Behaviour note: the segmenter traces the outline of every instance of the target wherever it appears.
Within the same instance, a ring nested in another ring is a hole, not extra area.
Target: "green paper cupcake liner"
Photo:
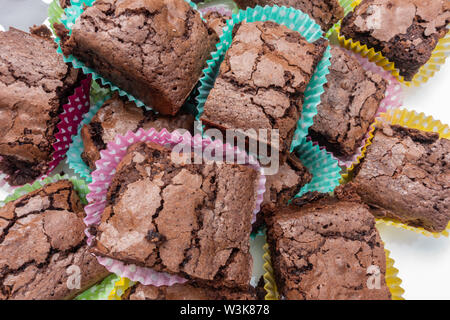
[[[239,10],[238,14],[233,14],[232,18],[228,20],[219,42],[216,46],[217,50],[211,54],[212,58],[207,61],[207,66],[203,71],[203,75],[200,81],[199,93],[197,97],[197,114],[196,119],[200,124],[199,120],[204,110],[204,105],[217,77],[220,65],[232,41],[232,32],[234,25],[244,21],[248,22],[265,21],[269,20],[285,26],[292,30],[299,32],[308,42],[313,42],[323,37],[323,33],[320,27],[306,14],[297,9],[275,6],[256,7],[245,10]],[[329,45],[321,61],[320,61],[312,78],[304,94],[303,110],[295,131],[291,147],[291,150],[299,146],[303,138],[307,136],[309,127],[313,124],[313,119],[317,112],[317,107],[320,102],[320,97],[324,90],[323,86],[327,81],[326,76],[329,72],[331,49]],[[195,129],[202,132],[202,126]]]
[[[236,13],[240,10],[239,9],[236,4],[236,3],[231,0],[208,0],[203,2],[197,3],[198,10],[203,14],[204,14],[210,10],[207,9],[209,9],[223,13],[228,12],[228,9],[232,13]]]
[[[109,296],[111,292],[114,288],[116,282],[121,278],[114,274],[112,274],[106,278],[100,283],[90,288],[79,295],[74,300],[108,300]]]
[[[27,184],[14,190],[13,194],[9,195],[6,199],[0,202],[0,208],[10,201],[14,201],[23,196],[31,192],[42,188],[44,185],[56,182],[60,180],[68,180],[72,182],[76,191],[80,198],[81,202],[85,205],[87,204],[86,195],[90,192],[86,183],[82,180],[75,177],[70,177],[67,175],[62,176],[58,174],[51,177],[36,181],[32,184]],[[100,283],[93,286],[76,297],[77,300],[100,300],[107,299],[110,292],[114,286],[114,284],[118,279],[118,277],[114,275],[110,275]]]
[[[84,116],[83,120],[78,127],[77,135],[73,137],[72,142],[66,155],[67,157],[66,162],[72,170],[82,178],[86,180],[88,183],[92,182],[91,172],[92,171],[89,166],[85,163],[81,157],[81,155],[84,150],[84,145],[83,141],[81,137],[81,130],[83,126],[89,124],[95,115],[105,102],[106,100],[110,99],[111,95],[106,95],[101,99],[96,102]]]
[[[104,78],[92,68],[88,67],[79,59],[72,55],[66,57],[63,53],[61,47],[61,39],[57,36],[54,41],[58,44],[57,52],[62,55],[65,62],[72,64],[74,68],[81,69],[84,74],[92,74],[93,82],[98,81],[105,87],[109,88],[113,91],[117,91],[121,97],[126,97],[130,101],[134,102],[139,107],[144,107],[150,111],[151,107],[147,106],[140,100],[136,98],[132,95],[121,89],[108,80]],[[72,32],[72,28],[79,16],[83,13],[85,6],[89,7],[94,4],[95,0],[71,0],[72,6],[65,9],[64,11],[64,15],[60,16],[59,22],[63,23],[67,30],[69,30],[70,35]],[[197,5],[189,0],[184,0],[193,8],[198,11],[197,9]],[[94,88],[94,97],[97,93],[97,88]],[[103,89],[99,86],[98,88]]]
[[[327,152],[325,149],[313,144],[312,141],[308,141],[304,137],[301,143],[294,151],[305,167],[307,167],[310,172],[313,176],[312,180],[302,188],[294,198],[300,197],[309,192],[313,192],[328,193],[333,191],[340,184],[341,176],[341,169],[339,166],[338,160],[333,157],[331,153]]]

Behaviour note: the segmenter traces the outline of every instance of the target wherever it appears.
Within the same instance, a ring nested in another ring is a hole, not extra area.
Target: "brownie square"
[[[446,0],[423,1],[419,0],[364,0],[354,10],[345,17],[342,23],[341,34],[373,49],[380,52],[392,62],[406,81],[411,81],[420,68],[430,59],[432,53],[438,42],[448,31],[448,25],[450,21],[450,2]]]
[[[138,143],[129,148],[127,154],[120,163],[107,193],[106,206],[102,215],[102,221],[95,231],[96,239],[94,246],[95,254],[120,260],[124,262],[160,271],[178,275],[214,286],[248,287],[252,269],[252,259],[249,251],[252,214],[255,208],[257,184],[260,173],[248,166],[213,162],[205,164],[194,164],[193,155],[187,155],[188,159],[180,162],[176,155],[172,160],[171,150],[152,143]]]
[[[441,232],[446,228],[450,220],[450,140],[441,137],[436,133],[427,132],[395,125],[384,124],[381,128],[376,129],[372,143],[367,149],[366,155],[357,170],[353,181],[360,196],[371,208],[372,213],[376,216],[393,218],[415,227],[420,227],[433,232]]]
[[[338,0],[267,0],[235,0],[239,8],[244,9],[250,7],[254,7],[258,5],[263,7],[267,5],[272,6],[276,5],[281,6],[292,7],[300,10],[308,15],[315,20],[315,22],[321,26],[322,30],[327,31],[336,23],[344,17],[344,10],[340,5]]]
[[[332,54],[330,72],[327,76],[328,81],[325,85],[320,104],[317,108],[318,112],[314,118],[314,122],[309,131],[310,136],[322,146],[326,146],[327,150],[338,156],[349,156],[354,155],[374,120],[381,101],[385,98],[385,94],[387,83],[381,76],[365,70],[356,59],[337,46],[332,46],[331,53]]]
[[[171,286],[145,286],[141,284],[137,284],[127,290],[122,298],[124,300],[257,300],[255,289],[251,287],[247,290],[233,289],[223,287],[219,289],[199,285],[193,282],[189,283],[181,284],[175,284]]]
[[[103,76],[147,105],[163,114],[175,115],[181,107],[197,83],[210,56],[210,52],[214,51],[218,38],[214,31],[206,26],[199,14],[185,0],[154,0],[150,1],[116,0],[98,0],[90,7],[86,8],[74,25],[70,39],[63,25],[56,25],[57,33],[61,38],[63,51],[66,55],[72,54]]]
[[[124,135],[129,131],[135,131],[141,128],[147,130],[154,127],[158,132],[164,128],[171,132],[178,129],[189,130],[192,134],[194,122],[194,115],[181,112],[174,116],[168,116],[157,114],[153,111],[138,107],[134,102],[126,102],[116,95],[114,97],[106,101],[93,118],[89,124],[82,126],[81,135],[84,145],[84,150],[81,156],[91,169],[95,169],[95,162],[100,159],[100,151],[105,149],[109,142],[113,141],[117,134]]]
[[[16,200],[8,203],[0,209],[0,300],[51,300],[71,299],[107,276],[109,272],[98,263],[96,258],[89,253],[84,232],[85,226],[83,221],[84,211],[79,198],[70,181],[62,180],[47,185]]]
[[[207,12],[204,16],[204,18],[207,22],[208,27],[209,27],[214,30],[219,37],[221,36],[223,32],[223,28],[226,26],[227,20],[231,18],[231,17],[226,15],[222,15],[220,12],[214,11],[209,11],[211,12]]]
[[[327,46],[327,41],[323,39],[310,43],[298,33],[273,22],[256,22],[248,23],[244,22],[235,26],[233,31],[234,35],[232,43],[225,56],[213,88],[210,93],[204,106],[204,112],[200,119],[206,126],[225,130],[232,130],[238,135],[268,146],[271,152],[278,151],[282,155],[287,155],[291,144],[292,138],[302,111],[304,92]],[[279,130],[278,147],[271,143],[273,129]],[[262,135],[260,131],[264,131],[266,135]]]
[[[69,0],[59,0],[59,3],[61,7],[62,8],[64,9],[71,6],[71,1]]]
[[[31,34],[12,28],[8,31],[0,33],[1,50],[0,55],[0,170],[9,176],[8,181],[11,185],[21,185],[34,180],[39,176],[47,172],[53,151],[52,144],[56,141],[54,136],[57,131],[58,115],[63,110],[62,105],[68,101],[68,96],[72,94],[81,73],[65,64],[61,56],[57,54],[55,44],[49,36],[50,31],[44,27],[38,27],[33,29],[36,34]]]
[[[385,281],[386,265],[386,259],[382,241],[375,227],[375,221],[368,208],[355,197],[347,192],[343,192],[335,198],[326,196],[300,207],[293,205],[280,209],[269,219],[267,233],[275,279],[281,296],[289,300],[357,300],[390,299],[391,295]],[[380,287],[369,287],[368,283],[371,265],[379,268]]]

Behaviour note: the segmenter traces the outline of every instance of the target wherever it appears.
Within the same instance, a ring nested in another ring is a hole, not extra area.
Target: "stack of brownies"
[[[310,43],[299,33],[272,21],[240,22],[234,26],[232,42],[224,57],[200,118],[205,128],[256,133],[247,135],[248,140],[267,144],[272,153],[279,153],[278,172],[266,177],[266,188],[257,220],[252,224],[253,213],[257,205],[258,171],[248,165],[206,161],[202,163],[174,161],[169,147],[147,142],[133,144],[118,165],[107,193],[100,224],[88,227],[95,240],[88,247],[83,219],[85,215],[80,198],[69,179],[52,183],[8,203],[0,209],[0,299],[71,299],[110,274],[94,257],[105,257],[184,279],[177,284],[160,286],[137,283],[127,290],[122,298],[131,300],[192,299],[264,299],[264,291],[251,285],[253,259],[250,253],[250,235],[253,230],[266,227],[275,279],[283,299],[391,299],[391,294],[386,282],[386,255],[373,217],[387,217],[434,232],[443,232],[450,220],[450,142],[437,134],[385,123],[378,126],[364,158],[355,170],[352,181],[337,188],[333,194],[308,193],[292,200],[314,175],[290,148],[301,115],[306,89],[329,44],[332,53],[330,72],[309,135],[315,141],[338,156],[353,156],[362,144],[384,98],[388,82],[379,75],[364,69],[356,58],[324,38]],[[141,129],[194,130],[194,116],[183,106],[200,80],[228,18],[216,12],[207,13],[204,20],[185,0],[97,0],[80,15],[70,32],[61,24],[53,25],[64,55],[72,55],[106,79],[153,109],[142,108],[118,95],[106,101],[90,122],[80,129],[85,151],[80,156],[93,171],[107,146],[116,136]],[[47,30],[39,27],[28,33],[13,29],[0,33],[0,171],[7,174],[10,185],[20,185],[33,181],[47,171],[59,112],[83,76],[81,71],[64,62]],[[342,18],[342,33],[386,53],[409,80],[426,63],[436,43],[448,30],[450,7],[445,0],[436,0],[431,9],[420,0],[365,0],[346,18],[338,0],[239,1],[242,9],[259,5],[284,5],[303,10],[326,31]],[[380,10],[386,33],[370,23],[370,13],[376,7]],[[373,265],[377,268],[381,281],[375,289],[367,284]],[[81,280],[74,286],[68,285],[70,266],[76,266]],[[400,7],[405,16],[399,22],[392,18],[392,11]],[[274,129],[279,131],[278,141],[274,144],[270,134]],[[60,1],[63,7],[70,6],[70,1]],[[260,130],[266,130],[269,135],[261,137]]]

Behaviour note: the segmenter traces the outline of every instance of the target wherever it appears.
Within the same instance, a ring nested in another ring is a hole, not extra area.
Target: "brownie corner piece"
[[[48,38],[43,27],[32,28],[33,34],[12,28],[8,31],[0,32],[0,41],[2,48],[0,55],[0,126],[0,170],[8,176],[8,183],[15,186],[34,181],[39,176],[45,173],[48,169],[53,151],[52,144],[57,141],[54,136],[57,131],[58,115],[80,79],[81,73],[64,63],[62,56],[57,53],[53,40]]]
[[[441,232],[449,225],[450,217],[450,140],[438,137],[440,134],[384,123],[374,131],[374,137],[371,144],[367,149],[365,157],[356,169],[356,174],[353,181],[360,196],[370,207],[373,214],[378,217],[385,217],[394,219],[415,227],[421,227],[431,232]]]
[[[392,62],[406,81],[411,81],[423,65],[430,59],[431,55],[439,40],[444,37],[449,30],[448,26],[450,22],[450,5],[448,0],[423,1],[417,0],[364,0],[342,20],[341,34],[380,52]]]
[[[331,45],[331,64],[329,68],[330,72],[327,76],[327,82],[324,86],[325,91],[321,96],[321,101],[317,108],[317,113],[314,117],[314,122],[309,131],[309,135],[322,146],[335,155],[343,157],[349,157],[356,153],[375,118],[380,106],[381,101],[385,98],[386,89],[388,84],[380,75],[364,69],[355,57],[348,53],[345,49]]]
[[[293,205],[280,209],[268,221],[267,237],[270,249],[275,278],[281,296],[289,300],[362,300],[391,299],[390,291],[386,284],[385,278],[386,268],[386,258],[382,241],[375,227],[375,221],[365,204],[357,201],[333,198],[327,196],[309,203],[301,207]],[[377,268],[380,278],[380,287],[369,286],[370,268]]]
[[[206,63],[218,40],[217,34],[204,23],[199,13],[183,0],[124,1],[114,0],[95,1],[91,7],[87,7],[76,22],[69,38],[59,26],[58,32],[62,37],[62,48],[65,55],[72,54],[100,74],[147,105],[163,114],[172,115],[176,114],[198,82]]]
[[[106,206],[102,215],[102,221],[96,231],[95,254],[116,259],[158,271],[178,275],[214,286],[244,287],[249,285],[252,265],[249,245],[252,217],[256,202],[256,191],[259,172],[248,166],[233,164],[219,164],[215,162],[203,164],[183,163],[172,162],[171,150],[151,143],[140,143],[131,146],[119,165],[107,193]]]
[[[83,221],[84,211],[79,198],[70,181],[66,180],[61,180],[46,185],[15,200],[8,203],[0,209],[0,300],[44,300],[53,299],[60,300],[73,298],[108,275],[108,271],[97,262],[96,258],[89,253],[84,232],[85,226]]]
[[[327,41],[322,38],[311,44],[298,33],[282,25],[269,21],[263,22],[240,23],[233,28],[234,37],[230,47],[226,53],[214,85],[207,98],[201,120],[209,128],[216,128],[223,131],[228,130],[235,132],[239,136],[243,136],[247,139],[269,147],[272,152],[279,152],[283,155],[288,153],[292,138],[302,111],[304,92],[313,74],[327,47]],[[274,130],[279,130],[277,135]]]
[[[307,0],[235,0],[240,9],[245,9],[249,7],[254,7],[257,5],[263,7],[267,5],[270,6],[276,5],[281,6],[291,7],[298,9],[312,17],[321,27],[323,31],[327,31],[336,23],[344,17],[344,10],[341,6],[338,0],[313,0],[315,1]]]

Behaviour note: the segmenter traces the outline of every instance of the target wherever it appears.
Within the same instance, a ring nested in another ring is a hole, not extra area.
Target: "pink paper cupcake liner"
[[[49,168],[45,174],[35,180],[43,180],[53,171],[64,158],[71,142],[72,142],[72,136],[77,134],[77,129],[79,124],[82,120],[84,114],[90,109],[90,89],[92,78],[89,74],[86,79],[82,80],[79,87],[74,90],[74,94],[68,97],[68,103],[63,106],[63,112],[58,116],[60,121],[57,125],[58,131],[55,135],[56,141],[52,146],[54,150],[52,154],[52,159],[49,163]],[[8,177],[5,173],[0,173],[0,188],[7,192],[10,192],[21,186],[10,186],[6,180]]]
[[[366,70],[379,75],[388,82],[385,93],[385,98],[380,103],[379,109],[377,111],[375,118],[379,117],[381,113],[401,107],[403,103],[403,91],[400,82],[389,72],[365,58],[349,50],[342,48],[345,51],[350,55],[357,59],[361,66]],[[353,156],[344,157],[332,155],[339,162],[339,166],[347,168],[351,166],[361,154],[363,148],[366,144],[367,140],[369,137],[369,129]],[[317,142],[313,141],[314,146],[319,144]],[[311,140],[309,136],[307,140]]]
[[[250,166],[261,173],[258,183],[256,205],[253,215],[253,222],[255,221],[257,212],[259,212],[265,190],[265,183],[266,179],[263,174],[263,170],[256,159],[235,147],[232,147],[228,144],[223,144],[220,140],[213,141],[207,138],[202,138],[200,134],[193,137],[189,132],[182,135],[176,131],[171,133],[166,130],[157,131],[153,128],[148,130],[139,129],[138,131],[134,132],[129,131],[125,136],[117,135],[114,141],[110,142],[105,150],[100,151],[101,157],[96,163],[96,170],[92,172],[92,182],[88,185],[90,192],[86,197],[89,203],[85,208],[86,216],[84,220],[87,227],[85,231],[88,238],[88,244],[91,245],[94,238],[89,232],[89,226],[99,224],[101,220],[101,216],[106,204],[106,196],[108,188],[116,171],[116,167],[125,155],[129,146],[139,142],[153,142],[171,148],[179,144],[189,146],[194,150],[205,150],[205,148],[212,149],[230,158],[242,160],[245,164]],[[151,269],[124,263],[114,259],[102,257],[97,257],[98,261],[110,271],[122,277],[126,277],[133,281],[138,281],[145,285],[151,285],[160,286],[165,285],[169,286],[178,283],[182,283],[186,281],[184,278],[177,276],[155,271]]]

